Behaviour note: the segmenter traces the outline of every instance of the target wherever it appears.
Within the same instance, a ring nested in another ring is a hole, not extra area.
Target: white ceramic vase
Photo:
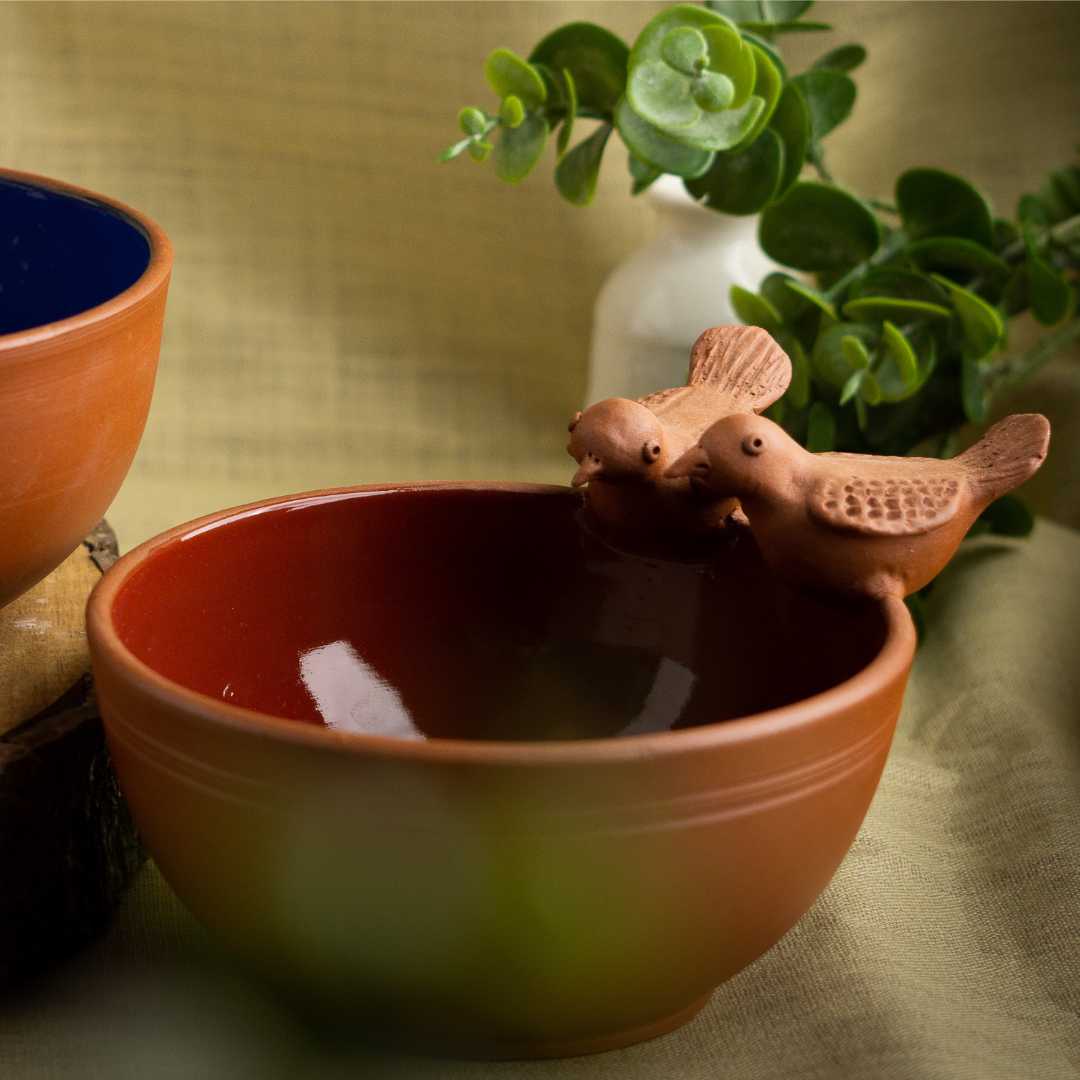
[[[620,265],[608,276],[595,301],[586,404],[612,396],[635,397],[685,382],[690,346],[704,328],[738,321],[727,296],[732,283],[756,291],[763,277],[778,267],[762,253],[756,242],[758,216],[736,217],[705,209],[687,194],[680,179],[665,174],[644,195],[658,214],[657,231],[652,240]]]

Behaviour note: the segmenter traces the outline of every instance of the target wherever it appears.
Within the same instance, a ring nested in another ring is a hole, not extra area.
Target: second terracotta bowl
[[[316,1008],[445,1052],[507,1057],[569,1055],[625,1045],[672,1029],[700,1010],[713,988],[772,946],[812,904],[847,853],[871,800],[891,741],[916,638],[903,603],[836,604],[791,592],[773,581],[746,535],[710,566],[652,560],[611,551],[581,527],[578,498],[566,489],[496,485],[345,489],[267,502],[183,526],[131,552],[105,577],[90,601],[89,630],[98,690],[116,770],[148,847],[179,896],[219,937]]]
[[[56,567],[99,521],[119,488],[133,459],[147,417],[156,370],[172,256],[171,245],[162,230],[146,217],[110,199],[43,177],[0,170],[0,445],[0,607],[16,597]]]

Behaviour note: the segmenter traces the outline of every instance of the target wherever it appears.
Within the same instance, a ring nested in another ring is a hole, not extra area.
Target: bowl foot
[[[601,1035],[564,1040],[500,1043],[449,1048],[439,1056],[458,1056],[481,1060],[516,1060],[565,1058],[589,1055],[628,1047],[669,1033],[689,1022],[705,1007],[712,995],[712,991],[686,1006],[664,1017],[640,1025]]]

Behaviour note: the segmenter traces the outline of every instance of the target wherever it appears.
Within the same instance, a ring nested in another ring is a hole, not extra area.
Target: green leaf
[[[793,185],[783,198],[767,207],[762,214],[759,232],[759,241],[766,254],[778,262],[796,269],[812,271],[845,270],[869,258],[880,245],[880,228],[876,217],[864,203],[838,188],[816,182],[800,181]]]
[[[959,237],[932,237],[909,244],[905,249],[905,253],[921,266],[943,270],[964,271],[999,281],[1006,279],[1011,271],[1008,264],[990,250],[970,240]]]
[[[1018,200],[1017,217],[1021,223],[1043,227],[1047,227],[1052,223],[1050,211],[1038,196],[1030,194],[1022,194]]]
[[[679,26],[669,31],[661,41],[661,57],[668,66],[685,75],[693,76],[708,63],[709,50],[704,36],[698,28],[690,26]]]
[[[600,165],[605,147],[612,130],[611,124],[604,123],[585,140],[577,145],[560,160],[555,171],[556,186],[565,199],[577,206],[585,206],[592,202],[595,195]]]
[[[840,394],[839,403],[842,407],[856,397],[864,379],[869,373],[866,368],[861,368],[852,372],[845,382]]]
[[[606,29],[588,22],[575,22],[556,29],[539,43],[530,56],[530,61],[547,64],[554,70],[568,69],[573,77],[581,107],[609,117],[624,92],[630,51],[624,42]]]
[[[1029,276],[1030,302],[1032,313],[1039,322],[1045,325],[1052,325],[1062,319],[1067,313],[1070,307],[1072,293],[1066,280],[1048,263],[1029,249],[1027,261]]]
[[[947,289],[962,327],[965,341],[964,355],[978,361],[994,351],[1003,339],[1005,328],[1000,313],[974,293],[952,282],[948,279],[935,274],[931,276]]]
[[[631,195],[636,196],[645,190],[662,175],[663,171],[643,161],[631,153],[628,157],[628,165],[632,180]]]
[[[631,70],[627,91],[627,96],[635,112],[649,123],[670,134],[676,129],[689,127],[702,119],[703,111],[693,98],[691,81],[661,60],[652,60],[639,64]]]
[[[861,432],[866,433],[869,426],[869,417],[866,403],[861,396],[857,396],[854,401],[858,427]]]
[[[464,107],[458,113],[458,123],[460,128],[466,135],[477,135],[485,133],[487,129],[487,118],[481,110],[475,107]]]
[[[853,369],[843,343],[846,337],[857,337],[866,348],[867,353],[878,344],[878,330],[871,324],[839,322],[829,325],[820,332],[811,354],[812,369],[816,378],[835,389],[841,389],[850,377]]]
[[[525,112],[522,100],[513,94],[503,100],[500,110],[500,121],[507,127],[516,128],[524,121]]]
[[[1009,317],[1019,314],[1027,309],[1030,305],[1030,278],[1027,264],[1020,264],[1014,270],[1003,291],[1000,303],[1003,311]]]
[[[711,166],[714,156],[712,152],[690,147],[676,141],[642,119],[634,112],[624,97],[615,108],[615,123],[621,137],[633,156],[658,170],[686,178],[701,176]]]
[[[729,107],[732,103],[734,96],[734,86],[728,77],[720,73],[706,71],[693,81],[691,92],[695,103],[706,112],[718,112]]]
[[[744,142],[754,129],[758,118],[764,113],[765,101],[754,94],[741,108],[730,108],[717,113],[702,113],[701,118],[693,125],[683,128],[672,128],[667,132],[672,137],[688,146],[705,150],[720,151],[730,149]]]
[[[764,38],[740,28],[742,39],[755,46],[768,57],[776,68],[785,84],[788,82],[788,72],[781,55],[775,45]]]
[[[1052,225],[1080,212],[1080,169],[1074,166],[1051,172],[1039,191],[1039,196],[1049,213]]]
[[[782,319],[778,311],[764,298],[738,285],[731,285],[729,292],[729,298],[734,311],[741,321],[747,325],[758,326],[772,334],[778,333],[782,326]]]
[[[813,453],[829,452],[834,449],[836,437],[836,422],[831,409],[823,402],[815,401],[811,406],[808,414],[806,448]]]
[[[809,361],[801,343],[792,333],[778,332],[776,338],[790,358],[792,370],[792,377],[784,397],[794,407],[798,409],[805,408],[809,401],[811,376]]]
[[[797,321],[810,310],[810,306],[804,298],[789,287],[795,282],[791,276],[781,272],[772,272],[763,279],[759,288],[760,295],[780,314],[784,322],[790,324]]]
[[[892,266],[874,268],[850,285],[848,295],[851,300],[867,297],[890,297],[898,299],[921,301],[942,306],[948,303],[948,295],[928,274]]]
[[[778,425],[783,425],[784,419],[788,411],[784,397],[778,399],[764,411],[763,415]]]
[[[812,68],[818,70],[824,69],[842,72],[852,71],[861,65],[867,57],[866,49],[862,46],[857,44],[846,44],[830,51],[813,63]]]
[[[739,25],[752,32],[774,34],[816,32],[830,31],[833,25],[820,22],[808,21],[790,21],[772,22],[746,21]]]
[[[731,107],[742,107],[754,90],[757,74],[756,55],[751,45],[738,33],[725,24],[705,27],[703,32],[709,51],[709,70],[723,74],[731,80],[733,89]]]
[[[478,141],[474,140],[471,144],[468,149],[469,154],[472,159],[478,162],[483,162],[487,160],[493,151],[493,144],[487,141]]]
[[[974,356],[964,355],[962,360],[961,379],[961,397],[965,416],[970,422],[980,423],[985,420],[987,412],[986,394],[983,371],[979,361]]]
[[[727,150],[746,139],[767,104],[755,94],[748,97],[743,105],[716,112],[703,112],[691,97],[691,80],[670,68],[661,58],[663,41],[671,31],[684,27],[698,28],[710,45],[710,70],[720,70],[732,80],[736,90],[735,102],[744,93],[742,84],[747,74],[757,74],[749,68],[749,60],[757,58],[729,21],[703,8],[686,5],[676,5],[663,11],[643,27],[630,53],[626,97],[637,115],[686,145],[705,150]],[[746,58],[732,68],[733,58]],[[673,78],[659,72],[662,66]]]
[[[777,191],[776,198],[786,192],[799,177],[805,161],[811,133],[809,112],[801,93],[789,83],[783,88],[767,127],[776,133],[783,144],[784,165]]]
[[[494,165],[497,176],[506,182],[518,183],[530,173],[541,157],[548,134],[547,120],[539,113],[528,113],[520,126],[516,128],[503,128],[494,153]]]
[[[473,138],[469,136],[444,149],[438,156],[438,162],[446,162],[451,160],[467,150],[473,142]]]
[[[749,45],[755,59],[756,71],[753,95],[749,100],[761,99],[763,106],[743,140],[745,142],[753,141],[768,124],[778,104],[784,84],[782,75],[767,53],[756,45]]]
[[[737,22],[752,20],[767,22],[783,22],[796,20],[812,6],[813,0],[706,0],[706,7]]]
[[[1035,524],[1035,518],[1028,506],[1019,498],[1013,495],[1006,495],[992,502],[980,516],[980,520],[986,523],[993,534],[1015,537],[1027,537],[1032,531]]]
[[[556,145],[557,155],[561,158],[565,153],[571,138],[578,106],[578,100],[575,81],[569,69],[561,69],[564,82],[565,92],[567,102],[566,113],[559,131]]]
[[[541,75],[530,64],[507,48],[498,48],[489,53],[484,68],[486,79],[501,99],[513,95],[518,97],[527,108],[537,108],[547,100],[547,91]]]
[[[914,395],[921,386],[919,365],[914,349],[901,330],[887,320],[883,323],[882,340],[885,355],[875,372],[883,401],[890,403],[898,402]]]
[[[861,371],[870,367],[870,354],[861,338],[850,334],[845,334],[840,341],[842,352],[849,369],[854,372]],[[841,404],[845,403],[842,397]]]
[[[770,129],[766,129],[757,140],[744,149],[716,154],[711,168],[699,178],[686,181],[686,187],[696,199],[703,198],[710,208],[735,215],[756,213],[769,203],[778,189],[784,166],[784,149],[779,137]]]
[[[812,287],[789,277],[785,282],[786,288],[816,307],[834,321],[838,319],[838,315],[834,305],[825,295]]]
[[[896,202],[907,234],[914,240],[932,236],[958,237],[968,239],[990,249],[993,243],[993,226],[991,210],[987,201],[971,184],[959,177],[939,169],[915,168],[901,174],[896,183]]]
[[[813,141],[818,142],[850,115],[857,93],[854,81],[844,73],[828,69],[814,69],[794,77],[791,82],[802,94],[808,106]]]
[[[872,371],[865,371],[860,384],[859,391],[861,399],[869,406],[878,406],[882,401],[882,392],[878,381],[875,375]]]
[[[877,297],[872,296],[849,301],[843,307],[842,311],[845,318],[861,321],[892,319],[910,320],[917,319],[930,319],[951,320],[953,312],[948,308],[934,303],[881,296]]]

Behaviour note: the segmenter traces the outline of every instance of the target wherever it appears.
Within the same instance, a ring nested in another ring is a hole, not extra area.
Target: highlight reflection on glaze
[[[299,656],[300,675],[305,687],[315,703],[326,726],[339,730],[420,740],[425,737],[415,726],[397,691],[361,658],[349,642],[339,640],[309,650]]]
[[[641,734],[670,729],[682,718],[697,681],[695,673],[677,661],[619,649],[602,649],[592,643],[557,646],[548,645],[525,656],[507,699],[490,701],[486,721],[481,719],[475,737],[522,739],[566,739]],[[431,717],[411,713],[399,690],[360,656],[353,644],[344,639],[309,649],[299,655],[299,676],[325,726],[338,730],[410,739],[427,739],[438,733],[427,729]]]

